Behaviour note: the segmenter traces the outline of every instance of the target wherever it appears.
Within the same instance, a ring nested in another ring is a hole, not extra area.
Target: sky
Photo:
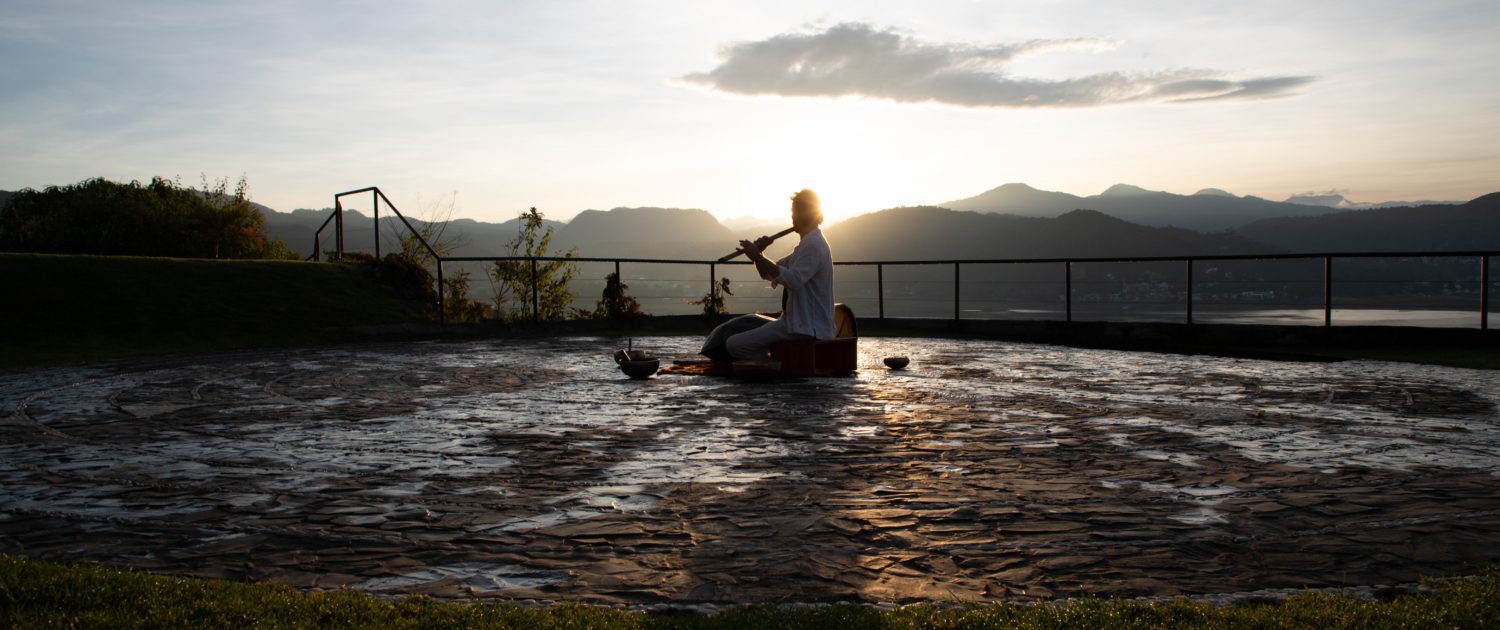
[[[1271,199],[1329,191],[1359,202],[1468,199],[1500,190],[1500,4],[1491,0],[1233,0],[761,0],[611,0],[367,2],[329,1],[0,0],[0,189],[42,188],[100,177],[116,181],[179,177],[186,184],[244,176],[253,200],[281,211],[332,206],[334,193],[377,185],[407,215],[421,217],[450,207],[453,217],[502,222],[531,207],[562,221],[584,210],[647,206],[704,209],[722,218],[781,219],[799,188],[818,190],[830,221],[895,206],[933,204],[968,197],[1012,181],[1087,197],[1120,182],[1185,195],[1209,187]]]

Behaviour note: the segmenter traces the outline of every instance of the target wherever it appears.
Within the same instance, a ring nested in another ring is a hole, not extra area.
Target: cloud
[[[1034,40],[1020,43],[986,46],[921,42],[892,30],[880,30],[863,23],[841,23],[821,32],[778,35],[765,40],[727,45],[721,52],[722,62],[711,71],[684,76],[680,79],[727,93],[825,98],[858,97],[906,103],[938,103],[966,107],[1032,108],[1037,107],[1087,107],[1136,102],[1192,102],[1261,99],[1282,96],[1313,81],[1313,77],[1287,76],[1234,80],[1217,70],[1191,69],[1130,73],[1102,73],[1058,80],[1019,77],[1006,73],[1006,66],[1021,57],[1067,48],[1110,48],[1114,43],[1101,39]]]
[[[1331,189],[1326,191],[1311,191],[1290,195],[1284,202],[1293,204],[1331,207],[1342,207],[1350,204],[1344,195],[1348,190]]]

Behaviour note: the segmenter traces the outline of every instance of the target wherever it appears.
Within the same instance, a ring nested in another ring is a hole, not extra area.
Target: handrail
[[[884,266],[908,266],[953,265],[954,319],[961,320],[960,269],[962,265],[1029,264],[1062,264],[1064,277],[1064,320],[1073,322],[1073,280],[1075,263],[1183,263],[1185,291],[1184,304],[1184,322],[1194,324],[1194,263],[1209,261],[1323,260],[1322,279],[1323,327],[1332,327],[1333,287],[1332,263],[1334,259],[1411,258],[1465,258],[1476,257],[1480,259],[1479,319],[1481,330],[1489,330],[1489,259],[1500,252],[1489,251],[1423,252],[1400,251],[1394,252],[1297,253],[1273,254],[1184,256],[982,259],[936,260],[835,261],[834,266],[877,266],[877,300],[880,318],[885,319]],[[718,261],[708,260],[606,257],[531,256],[456,256],[440,258],[440,262],[551,261],[615,263],[617,271],[621,263],[648,264],[708,265],[710,269],[709,279],[712,291],[715,275],[712,270],[718,265],[752,265],[749,261]]]
[[[314,251],[310,259],[321,260],[320,240],[322,231],[332,222],[337,222],[337,256],[342,257],[344,253],[342,227],[342,198],[367,193],[373,193],[373,203],[372,216],[375,232],[374,245],[377,259],[379,256],[380,247],[379,232],[379,209],[381,200],[392,210],[405,226],[418,240],[433,258],[439,258],[437,251],[423,238],[421,234],[378,187],[372,186],[334,194],[335,205],[334,211],[314,233]]]
[[[1281,260],[1319,258],[1407,258],[1464,257],[1496,255],[1500,252],[1479,250],[1478,251],[1424,252],[1399,251],[1395,252],[1374,252],[1242,254],[1189,255],[1137,257],[1073,257],[1039,258],[977,259],[923,260],[843,261],[835,264],[850,265],[872,265],[990,264],[1053,263],[1079,263],[1104,262],[1124,263],[1202,261],[1253,260]]]
[[[991,264],[1082,263],[1127,263],[1246,260],[1279,260],[1325,258],[1438,258],[1491,256],[1500,255],[1500,251],[1473,250],[1448,252],[1370,252],[1243,254],[1131,257],[1079,257],[921,260],[835,261],[837,266]],[[502,260],[521,260],[595,262],[613,262],[671,264],[754,264],[746,261],[732,261],[722,262],[715,260],[606,257],[526,256],[455,256],[443,258],[449,262],[478,262]]]
[[[751,261],[734,261],[722,262],[706,260],[684,259],[661,259],[610,257],[578,257],[556,256],[451,256],[443,258],[445,262],[478,262],[501,261],[528,261],[532,260],[545,261],[596,262],[648,263],[653,264],[680,264],[753,265]]]
[[[1059,264],[1063,266],[1064,321],[1073,322],[1073,292],[1074,263],[1183,263],[1184,291],[1184,322],[1191,325],[1194,321],[1194,264],[1201,262],[1231,261],[1322,260],[1323,327],[1333,325],[1333,260],[1338,259],[1402,258],[1480,258],[1479,321],[1481,330],[1489,330],[1489,308],[1490,258],[1500,253],[1493,250],[1464,250],[1466,251],[1318,252],[1256,254],[1223,254],[1183,256],[1078,257],[922,260],[834,261],[835,266],[875,266],[879,317],[885,319],[884,266],[953,265],[953,284],[954,320],[961,320],[960,270],[963,265]],[[534,265],[539,261],[596,262],[614,263],[617,274],[621,263],[644,264],[708,265],[710,292],[717,290],[715,269],[719,265],[752,265],[750,261],[609,257],[546,256],[441,256],[378,187],[371,186],[336,194],[334,212],[315,233],[313,260],[319,260],[321,232],[332,222],[337,222],[338,256],[343,256],[342,197],[373,192],[375,212],[375,245],[378,258],[379,246],[379,205],[382,200],[418,240],[436,263],[438,290],[437,304],[440,321],[446,325],[444,303],[444,266],[449,263],[515,261],[530,261],[533,266],[533,285],[536,281]],[[533,318],[539,318],[538,308],[533,303]],[[535,301],[537,287],[532,286],[532,294]]]
[[[437,251],[407,219],[378,187],[370,186],[334,195],[335,204],[333,213],[314,234],[314,247],[313,260],[321,260],[320,238],[322,232],[332,220],[337,223],[337,245],[336,256],[341,259],[344,255],[343,222],[343,211],[342,198],[372,192],[375,258],[380,259],[380,236],[379,207],[382,200],[396,215],[410,232],[422,245],[436,262],[437,304],[440,324],[446,325],[446,315],[444,307],[444,261]]]
[[[320,238],[322,232],[335,217],[335,213],[331,213],[325,221],[314,233],[314,240],[313,253],[308,256],[305,260],[321,261],[321,242]]]
[[[385,196],[383,192],[376,188],[374,192],[380,199],[385,200],[386,203],[408,229],[418,240],[434,259],[439,259],[440,257],[436,249],[431,246],[414,226],[404,217],[390,200]],[[378,248],[378,230],[376,242]]]

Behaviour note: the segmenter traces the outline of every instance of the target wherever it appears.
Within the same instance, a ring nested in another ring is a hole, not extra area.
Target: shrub
[[[250,203],[244,177],[231,193],[227,178],[211,183],[204,177],[203,190],[195,190],[158,176],[147,183],[120,184],[97,178],[62,187],[49,187],[41,191],[27,189],[17,192],[0,212],[0,250],[17,252],[149,256],[197,258],[296,258],[282,243],[267,238],[264,230],[265,216]]]
[[[606,276],[606,284],[601,297],[591,317],[615,320],[639,318],[649,316],[642,311],[637,300],[627,294],[628,285],[623,284],[618,273],[611,273]]]

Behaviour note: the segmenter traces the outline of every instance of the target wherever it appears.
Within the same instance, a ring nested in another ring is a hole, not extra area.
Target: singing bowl
[[[742,360],[733,362],[733,370],[736,377],[751,381],[766,381],[774,379],[779,373],[781,368],[781,361],[772,359],[765,360]]]
[[[657,372],[659,367],[659,359],[651,358],[650,359],[628,360],[622,360],[619,364],[622,371],[631,378],[639,380],[648,378]]]
[[[628,360],[647,360],[655,358],[650,352],[635,350],[637,351],[618,350],[613,354],[613,358],[616,363],[622,363]]]

